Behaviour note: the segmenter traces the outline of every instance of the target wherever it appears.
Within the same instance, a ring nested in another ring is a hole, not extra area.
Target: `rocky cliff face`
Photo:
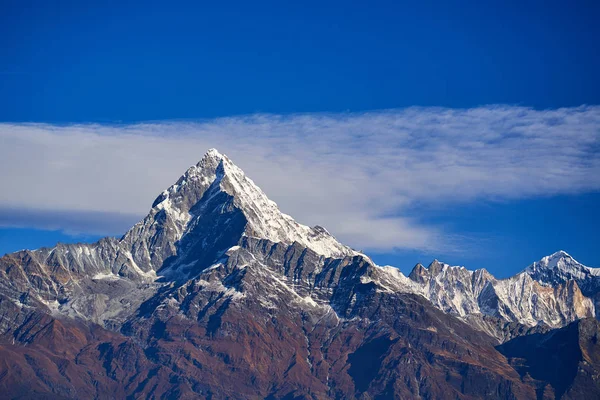
[[[535,398],[539,385],[529,381],[493,346],[520,335],[544,332],[593,313],[594,307],[571,278],[548,286],[527,272],[506,280],[497,280],[484,270],[472,271],[435,262],[427,268],[417,265],[408,278],[392,267],[378,267],[366,256],[338,242],[323,228],[302,226],[286,215],[228,158],[213,150],[156,199],[148,215],[118,240],[107,238],[93,244],[59,245],[53,248],[9,254],[0,259],[0,387],[8,397],[97,398],[438,398]]]
[[[600,346],[598,339],[600,332],[600,324],[597,320],[589,318],[577,321],[563,328],[551,331],[544,334],[535,334],[516,338],[498,347],[501,352],[508,357],[509,361],[521,375],[528,378],[535,385],[538,398],[549,399],[559,398],[570,399],[600,398]]]

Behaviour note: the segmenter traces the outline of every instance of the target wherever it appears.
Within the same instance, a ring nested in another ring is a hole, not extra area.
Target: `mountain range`
[[[506,399],[600,398],[600,351],[599,347],[600,269],[585,267],[562,250],[541,259],[510,278],[498,279],[484,269],[473,271],[434,260],[427,268],[418,263],[407,277],[392,266],[378,266],[366,255],[339,242],[325,228],[304,226],[282,212],[228,157],[213,149],[156,198],[148,214],[119,239],[108,237],[91,244],[59,244],[54,247],[21,251],[0,257],[0,398],[65,398],[346,399],[440,398],[457,399],[495,398]]]

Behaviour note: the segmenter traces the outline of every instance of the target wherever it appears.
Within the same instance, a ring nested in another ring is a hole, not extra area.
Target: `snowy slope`
[[[593,282],[598,282],[600,278],[600,268],[593,268],[585,266],[574,259],[567,253],[561,250],[551,255],[545,257],[527,267],[524,272],[531,276],[543,284],[550,286],[557,283],[563,283],[569,280],[574,280],[583,286],[589,286]]]
[[[577,282],[568,279],[549,286],[542,284],[534,279],[525,271],[506,279],[497,279],[484,269],[473,271],[435,261],[427,268],[417,264],[409,276],[418,285],[416,292],[421,294],[442,310],[463,318],[476,314],[498,317],[510,322],[517,322],[527,326],[534,326],[541,323],[554,327],[560,327],[574,320],[594,315],[594,303],[582,294]],[[548,256],[541,261],[547,260]]]

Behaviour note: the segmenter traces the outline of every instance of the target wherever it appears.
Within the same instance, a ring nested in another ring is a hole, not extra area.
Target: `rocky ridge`
[[[477,316],[495,317],[503,321],[514,322],[530,327],[540,324],[555,328],[564,326],[574,320],[595,316],[594,302],[583,294],[576,280],[566,279],[549,285],[537,280],[530,272],[530,268],[507,279],[497,279],[485,269],[472,271],[462,267],[451,266],[435,260],[426,268],[417,263],[408,277],[417,285],[412,287],[415,293],[421,294],[442,310],[469,321],[475,321]],[[550,257],[561,261],[565,252],[557,252]],[[483,325],[482,329],[492,335],[501,338],[494,330],[490,330]],[[544,269],[551,269],[553,266],[545,266]]]

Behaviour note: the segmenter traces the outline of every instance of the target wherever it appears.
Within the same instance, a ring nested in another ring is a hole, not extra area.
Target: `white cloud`
[[[424,226],[406,211],[410,205],[471,201],[479,199],[516,199],[600,190],[600,106],[539,110],[520,107],[496,106],[469,109],[421,108],[349,114],[259,115],[226,118],[197,122],[162,122],[127,125],[96,125],[0,124],[0,210],[0,225],[52,226],[111,234],[118,233],[133,215],[143,216],[158,193],[175,181],[188,166],[197,162],[208,148],[215,147],[227,154],[287,213],[304,223],[323,225],[346,243],[363,249],[382,250],[395,248],[441,249],[450,245],[449,236],[438,227]],[[7,210],[20,210],[22,218],[7,218]],[[35,214],[46,211],[48,217],[36,225]],[[111,215],[104,223],[100,224],[97,215]],[[66,219],[65,212],[80,216]]]

